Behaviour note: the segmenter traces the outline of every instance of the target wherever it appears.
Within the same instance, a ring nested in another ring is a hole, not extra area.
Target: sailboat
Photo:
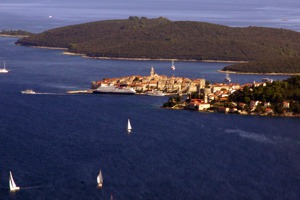
[[[7,70],[5,66],[5,62],[4,61],[4,66],[1,70],[0,68],[0,73],[8,73],[10,71],[8,70]]]
[[[101,188],[103,184],[103,178],[101,170],[100,170],[98,175],[97,178],[98,187]]]
[[[20,187],[16,186],[16,185],[12,176],[12,174],[10,170],[10,174],[9,181],[10,191],[16,191],[20,189]]]
[[[230,78],[228,73],[226,71],[226,76],[224,80],[224,82],[231,82],[231,78]]]
[[[130,133],[132,129],[131,124],[129,119],[128,118],[128,123],[127,127],[128,133]]]
[[[174,60],[172,60],[171,70],[175,70]]]

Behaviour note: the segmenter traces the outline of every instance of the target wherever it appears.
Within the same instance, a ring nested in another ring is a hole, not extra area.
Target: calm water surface
[[[90,87],[91,81],[128,75],[148,75],[153,65],[157,74],[172,76],[183,76],[193,78],[204,78],[213,83],[222,82],[225,75],[215,72],[228,64],[220,63],[176,62],[176,71],[170,71],[170,62],[154,61],[129,61],[84,59],[80,57],[63,55],[59,50],[40,49],[14,46],[15,38],[0,38],[0,67],[5,60],[7,68],[11,71],[7,74],[0,74],[0,199],[30,200],[35,199],[109,199],[111,194],[116,199],[128,200],[137,199],[200,199],[247,199],[252,200],[271,199],[300,200],[300,158],[300,119],[293,118],[244,116],[160,109],[167,97],[91,95],[65,95],[66,90],[86,89]],[[0,4],[0,29],[23,29],[34,32],[38,32],[65,25],[105,19],[126,18],[131,15],[154,17],[164,16],[174,20],[187,20],[204,21],[234,26],[247,26],[251,25],[287,28],[299,31],[299,1],[252,1],[248,3],[233,0],[229,3],[214,1],[125,1],[89,1],[89,4],[78,1],[58,1],[18,0],[14,1],[2,0]],[[261,80],[265,76],[247,75],[231,75],[232,82],[243,83]],[[8,178],[10,169],[21,190],[15,193],[9,193]],[[97,190],[96,177],[101,167],[104,178],[104,186],[102,190]],[[34,95],[21,95],[20,90],[32,89],[40,94]],[[126,131],[127,118],[131,119],[133,131],[129,136]],[[276,80],[285,79],[289,76],[271,76]]]
[[[224,75],[215,72],[226,64],[220,63],[176,62],[176,72],[170,71],[170,62],[152,61],[123,61],[84,59],[80,57],[63,55],[61,51],[14,46],[15,38],[0,38],[0,54],[10,72],[0,76],[0,199],[109,199],[111,194],[116,199],[289,199],[299,200],[300,170],[299,154],[300,150],[300,121],[296,118],[265,117],[245,116],[170,110],[159,108],[168,97],[152,97],[140,95],[129,96],[91,95],[66,95],[65,90],[89,88],[90,82],[104,78],[136,74],[148,75],[153,65],[157,73],[195,78],[203,76],[213,82],[223,81]],[[21,190],[15,193],[10,193],[8,187],[8,177],[10,169]],[[231,78],[237,82],[260,80],[260,76],[248,76],[236,75]],[[104,177],[104,186],[102,190],[96,188],[96,177],[100,167]],[[42,94],[32,95],[21,95],[20,90],[32,89]],[[129,136],[126,131],[127,118],[131,119],[133,131]],[[285,79],[283,75],[277,79]]]
[[[299,13],[300,2],[295,0],[256,0],[248,1],[232,0],[229,2],[218,0],[187,0],[183,1],[177,0],[154,0],[150,1],[144,0],[129,0],[125,1],[119,0],[110,1],[100,0],[89,0],[88,2],[80,0],[75,1],[73,0],[14,0],[1,0],[0,5],[0,23],[2,29],[22,29],[34,32],[40,32],[49,29],[68,25],[100,20],[113,19],[126,19],[130,16],[144,16],[149,18],[166,17],[172,20],[181,20],[200,21],[239,27],[250,26],[262,26],[279,28],[283,28],[300,31],[300,11]]]

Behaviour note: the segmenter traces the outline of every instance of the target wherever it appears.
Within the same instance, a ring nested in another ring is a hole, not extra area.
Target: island
[[[33,33],[21,30],[3,30],[1,31],[0,32],[0,36],[3,37],[13,37],[22,38],[27,37],[31,35],[33,35]]]
[[[151,19],[144,17],[131,16],[127,19],[105,20],[57,28],[40,33],[31,35],[28,37],[19,39],[16,44],[21,45],[43,47],[66,48],[69,53],[77,54],[100,59],[108,58],[129,59],[174,59],[181,60],[234,62],[234,64],[228,64],[222,71],[238,73],[266,73],[295,74],[300,73],[300,67],[298,64],[300,60],[300,42],[299,44],[300,33],[295,31],[284,29],[260,27],[230,27],[221,25],[202,22],[188,21],[172,21],[166,18],[162,17]]]

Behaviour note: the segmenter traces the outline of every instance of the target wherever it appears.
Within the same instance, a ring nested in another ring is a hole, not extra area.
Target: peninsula
[[[237,72],[272,73],[300,73],[300,68],[298,64],[300,60],[300,42],[299,44],[300,33],[291,30],[260,27],[231,27],[203,22],[185,21],[172,21],[163,17],[152,19],[144,17],[131,16],[127,19],[99,21],[63,27],[50,30],[24,38],[19,39],[15,44],[29,46],[67,48],[68,53],[82,54],[94,58],[100,58],[149,59],[170,59],[204,61],[208,60],[219,61],[231,61],[244,62],[222,69]]]
[[[117,78],[106,78],[102,80],[96,81],[91,82],[91,90],[96,90],[103,85],[113,85],[117,87],[127,87],[132,89],[138,94],[144,94],[150,91],[158,91],[163,93],[167,95],[184,94],[189,94],[187,93],[195,92],[199,90],[199,88],[204,88],[206,83],[205,79],[193,79],[181,77],[168,77],[164,75],[159,75],[154,71],[154,67],[151,67],[149,76],[141,76],[137,75]]]
[[[127,91],[126,94],[146,94],[155,92],[159,96],[170,95],[168,101],[163,104],[163,107],[173,109],[185,109],[206,112],[215,112],[258,115],[279,116],[300,117],[300,76],[294,76],[282,81],[276,81],[266,78],[259,83],[254,82],[242,85],[235,83],[219,83],[211,84],[204,79],[193,79],[181,77],[169,77],[155,73],[154,67],[151,67],[149,76],[141,76],[137,75],[114,78],[104,78],[103,80],[93,81],[89,90],[67,91],[68,94],[88,94],[99,93],[99,88],[110,86],[114,88]],[[104,93],[117,93],[113,91]],[[121,92],[116,94],[122,94]]]
[[[200,111],[229,113],[246,114],[257,115],[280,116],[300,117],[300,76],[293,76],[283,81],[274,81],[270,79],[265,82],[259,83],[250,83],[242,85],[236,84],[213,84],[209,85],[204,88],[199,88],[198,92],[192,92],[185,98],[181,95],[175,95],[170,97],[168,101],[164,103],[163,107],[175,109],[186,109]]]

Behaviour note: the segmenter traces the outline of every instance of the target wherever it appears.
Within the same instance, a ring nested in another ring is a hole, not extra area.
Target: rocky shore
[[[252,73],[248,72],[240,72],[225,70],[219,70],[217,71],[221,73],[236,74],[242,74],[257,75],[271,75],[269,76],[276,75],[286,75],[290,76],[295,75],[300,75],[300,73],[258,73],[250,72]]]

